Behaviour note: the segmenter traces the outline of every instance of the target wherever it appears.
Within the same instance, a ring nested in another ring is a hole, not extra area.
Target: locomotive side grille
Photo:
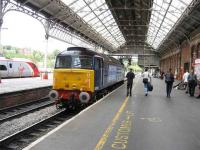
[[[53,89],[60,90],[58,89],[67,90],[74,90],[85,91],[89,91],[94,92],[94,72],[93,70],[83,69],[55,69],[54,72],[54,78],[53,85]]]

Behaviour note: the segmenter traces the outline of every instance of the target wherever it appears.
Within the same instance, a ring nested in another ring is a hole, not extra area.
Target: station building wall
[[[171,52],[170,52],[164,56],[161,56],[160,63],[160,70],[165,72],[170,68],[171,68],[177,79],[181,80],[184,72],[187,70],[189,70],[193,69],[195,59],[200,58],[200,27],[190,34],[190,42],[186,41],[186,40],[181,43],[179,49],[175,48],[172,49]]]

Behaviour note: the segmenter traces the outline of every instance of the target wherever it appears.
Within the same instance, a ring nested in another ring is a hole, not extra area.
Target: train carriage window
[[[12,68],[12,64],[10,62],[9,67]]]
[[[0,65],[0,70],[5,70],[3,71],[7,70],[7,67],[5,65]]]

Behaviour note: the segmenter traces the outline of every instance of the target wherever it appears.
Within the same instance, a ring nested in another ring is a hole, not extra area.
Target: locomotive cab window
[[[55,68],[73,68],[88,69],[92,69],[92,57],[86,56],[59,56],[58,58],[57,56],[56,64]]]
[[[0,70],[4,70],[3,71],[7,70],[7,67],[4,65],[0,65]]]
[[[55,68],[71,68],[72,61],[72,57],[70,56],[60,56],[58,57],[57,58]]]
[[[74,60],[73,63],[73,68],[77,68],[88,69],[92,69],[92,57],[84,56],[74,56],[73,59]]]

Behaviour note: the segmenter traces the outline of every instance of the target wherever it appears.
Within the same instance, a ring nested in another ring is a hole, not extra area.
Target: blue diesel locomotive
[[[80,47],[71,47],[66,50],[62,52],[57,55],[53,77],[53,88],[49,95],[51,99],[55,100],[58,107],[66,108],[71,107],[82,104],[87,104],[95,101],[97,95],[105,94],[109,88],[118,83],[124,82],[124,66],[116,59],[112,57],[92,51],[86,48]]]

